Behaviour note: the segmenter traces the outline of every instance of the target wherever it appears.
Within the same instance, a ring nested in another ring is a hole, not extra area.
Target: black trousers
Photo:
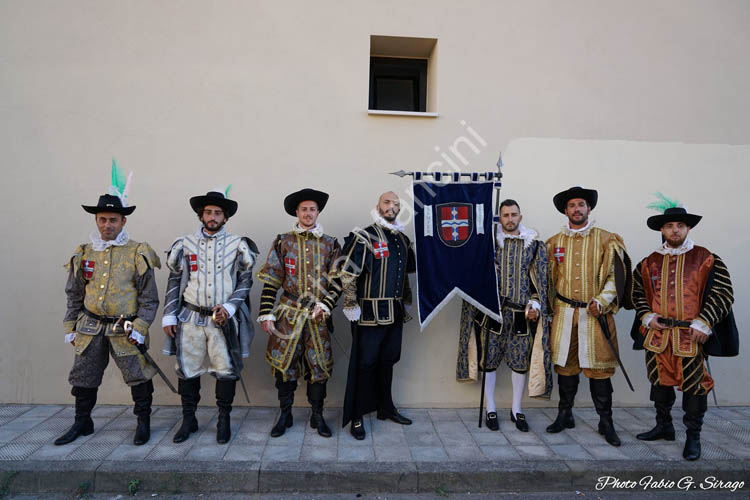
[[[394,316],[394,323],[390,325],[368,326],[356,326],[357,339],[356,346],[357,365],[356,370],[356,387],[354,397],[353,417],[358,418],[371,411],[378,410],[388,413],[394,410],[392,394],[393,367],[400,360],[403,326],[402,316],[399,311]]]

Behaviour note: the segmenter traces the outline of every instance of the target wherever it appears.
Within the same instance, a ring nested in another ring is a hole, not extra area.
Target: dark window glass
[[[371,57],[370,74],[370,92],[369,109],[426,112],[426,81],[427,61],[423,59],[415,59]]]

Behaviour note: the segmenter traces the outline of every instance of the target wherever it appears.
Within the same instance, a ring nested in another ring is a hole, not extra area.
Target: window
[[[370,96],[369,109],[378,110],[390,110],[420,112],[426,112],[427,68],[427,61],[423,59],[371,57],[370,64]]]
[[[371,35],[370,54],[369,95],[368,114],[408,115],[436,117],[436,64],[437,40],[432,38],[398,37]]]

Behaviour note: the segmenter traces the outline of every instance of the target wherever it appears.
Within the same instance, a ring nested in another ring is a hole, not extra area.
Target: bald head
[[[398,196],[394,192],[390,191],[382,194],[379,198],[377,206],[377,210],[380,216],[388,222],[393,224],[400,211],[400,201]]]

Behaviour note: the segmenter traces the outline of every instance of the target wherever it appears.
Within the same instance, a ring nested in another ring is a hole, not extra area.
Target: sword
[[[137,348],[146,360],[149,363],[156,369],[157,373],[163,380],[171,391],[176,394],[178,393],[174,386],[162,370],[147,351],[145,344],[136,343]],[[132,322],[128,321],[125,321],[123,327],[126,332],[132,332]]]
[[[245,397],[248,404],[250,403],[249,397],[244,380],[241,374],[241,368],[242,364],[241,359],[238,358],[238,346],[236,346],[236,336],[228,322],[226,321],[220,324],[217,322],[224,336],[227,343],[227,348],[229,356],[239,380]]]
[[[634,388],[627,373],[621,360],[619,354],[612,341],[611,336],[607,322],[604,314],[599,314],[597,318],[605,338],[606,339],[612,353],[616,359],[619,366],[624,376],[631,391],[635,392]]]

